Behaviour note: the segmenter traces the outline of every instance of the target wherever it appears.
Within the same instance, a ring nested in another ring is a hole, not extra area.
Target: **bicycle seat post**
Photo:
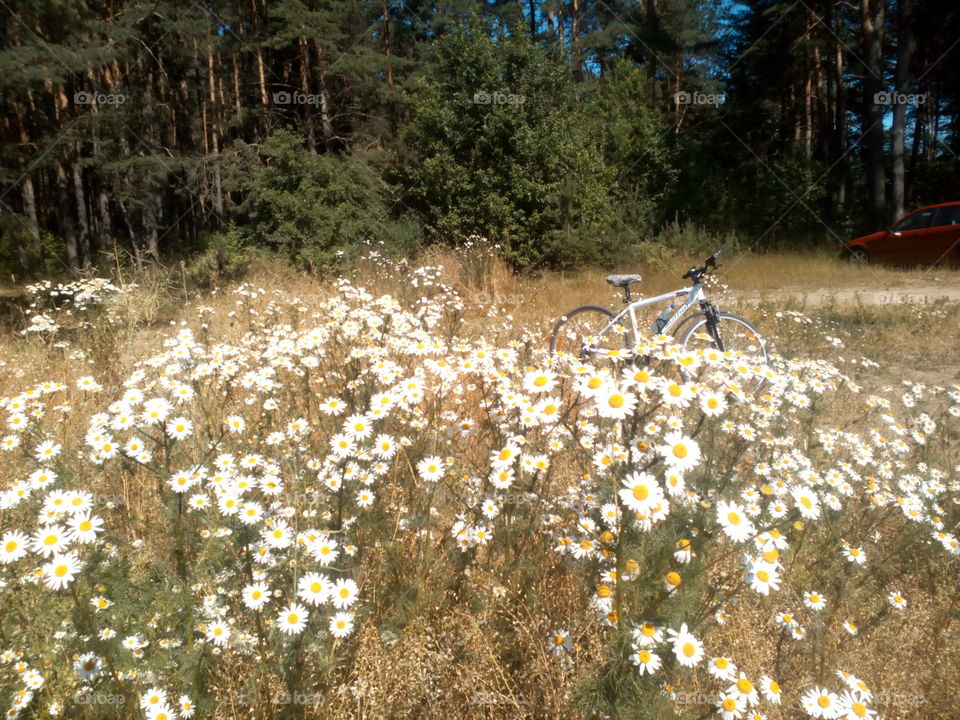
[[[632,301],[632,299],[629,285],[626,285],[624,288],[625,295],[624,304],[630,304]]]

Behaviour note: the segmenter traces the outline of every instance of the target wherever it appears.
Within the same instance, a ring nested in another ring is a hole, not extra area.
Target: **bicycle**
[[[619,348],[633,349],[640,335],[636,313],[636,309],[671,300],[651,328],[652,334],[666,334],[671,331],[684,351],[710,348],[757,357],[765,365],[768,360],[766,345],[759,332],[749,321],[735,314],[721,311],[705,296],[702,280],[719,267],[716,261],[725,245],[707,258],[702,266],[688,270],[682,277],[691,281],[692,287],[679,289],[650,298],[633,300],[629,286],[641,281],[640,275],[611,275],[606,278],[607,283],[623,289],[625,308],[618,313],[601,306],[587,305],[576,308],[561,317],[552,330],[550,345],[551,354],[576,352],[579,360],[586,361],[596,356],[614,356],[623,355]],[[700,307],[700,312],[680,320],[697,301]],[[678,308],[675,301],[686,296],[686,301]],[[629,328],[621,321],[629,317]]]

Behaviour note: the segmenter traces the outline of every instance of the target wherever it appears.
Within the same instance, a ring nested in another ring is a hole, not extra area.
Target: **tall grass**
[[[47,310],[60,330],[8,336],[2,377],[7,430],[1,517],[0,701],[11,717],[129,718],[604,717],[802,716],[828,703],[856,716],[862,706],[888,717],[951,717],[959,646],[949,627],[957,608],[957,421],[960,387],[911,383],[885,389],[863,338],[896,340],[907,353],[905,311],[835,308],[821,319],[775,302],[743,309],[770,338],[777,356],[772,366],[710,352],[684,355],[662,340],[643,340],[640,363],[602,357],[590,365],[545,353],[545,334],[562,310],[612,293],[598,272],[535,279],[513,276],[487,250],[457,256],[438,252],[416,265],[373,257],[343,277],[319,282],[274,265],[260,265],[243,282],[183,300],[156,290],[105,291],[84,309]],[[651,265],[644,290],[672,287],[680,279]],[[773,269],[747,257],[728,283],[766,267],[766,282],[777,279]],[[51,533],[63,536],[50,550],[42,541]]]

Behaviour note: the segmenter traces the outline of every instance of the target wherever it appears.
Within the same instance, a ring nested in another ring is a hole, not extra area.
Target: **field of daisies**
[[[874,389],[856,377],[858,365],[802,350],[797,333],[816,333],[815,319],[775,311],[754,318],[769,337],[772,362],[711,351],[684,354],[665,336],[645,338],[630,354],[587,362],[547,353],[548,317],[531,322],[477,310],[441,267],[411,267],[294,290],[243,283],[190,299],[171,325],[132,326],[123,314],[138,290],[101,280],[33,286],[29,321],[4,339],[0,495],[0,709],[6,718],[723,718],[952,718],[960,701],[958,490],[960,387],[912,383]]]

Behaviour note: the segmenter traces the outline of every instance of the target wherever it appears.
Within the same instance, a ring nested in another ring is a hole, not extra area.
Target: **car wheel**
[[[859,265],[867,265],[869,261],[868,255],[865,249],[861,247],[855,247],[850,249],[849,260],[852,264]]]

